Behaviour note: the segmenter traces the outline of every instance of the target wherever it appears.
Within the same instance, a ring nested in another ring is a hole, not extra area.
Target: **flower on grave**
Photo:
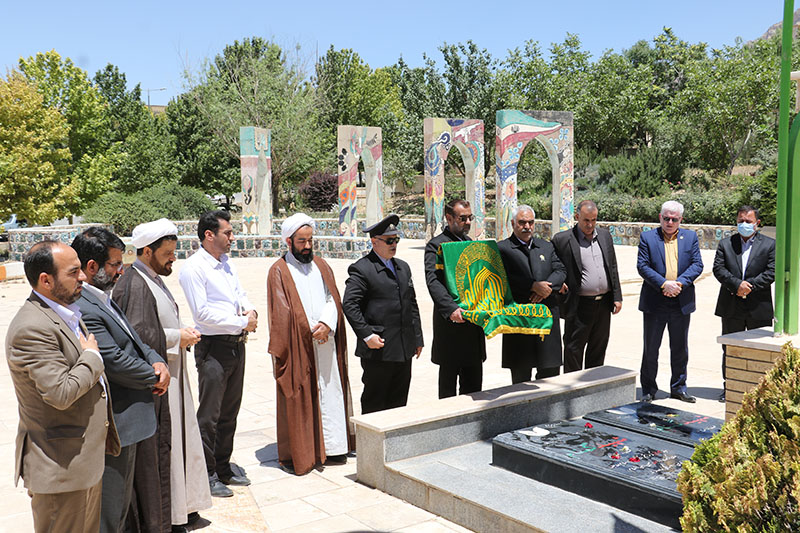
[[[610,455],[611,458],[616,460],[620,458],[620,457],[619,453],[616,452]]]
[[[584,427],[587,429],[589,429],[593,428],[593,425],[589,422],[587,422]]]
[[[636,463],[640,462],[640,458],[634,456],[629,458],[629,462],[633,462]]]

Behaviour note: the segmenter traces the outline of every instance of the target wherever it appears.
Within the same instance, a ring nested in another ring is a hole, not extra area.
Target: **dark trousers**
[[[144,533],[158,533],[171,531],[171,476],[170,472],[171,454],[171,422],[168,393],[161,396],[154,396],[154,406],[158,426],[155,434],[137,444],[133,481],[133,492],[127,518],[127,531],[134,531]]]
[[[681,313],[677,297],[657,312],[651,313],[644,312],[644,346],[640,377],[642,394],[648,394],[655,395],[658,389],[656,381],[658,366],[658,357],[665,327],[669,330],[669,336],[671,371],[670,386],[670,393],[686,392],[687,365],[688,361],[688,332],[690,321],[690,315]]]
[[[516,366],[511,368],[510,368],[512,379],[512,384],[522,383],[524,382],[531,381],[533,367],[525,366]],[[560,374],[560,367],[549,367],[537,368],[536,376],[535,379],[542,379],[556,376]]]
[[[122,447],[119,456],[106,455],[104,471],[102,479],[102,490],[100,528],[100,533],[120,533],[125,531],[127,516],[132,497],[136,455],[138,442],[130,445]]]
[[[361,397],[361,409],[363,414],[406,406],[411,379],[412,359],[402,362],[384,361],[360,358],[363,371],[362,380],[364,387]]]
[[[722,335],[764,327],[772,326],[772,319],[764,320],[729,318],[722,317]],[[726,345],[722,344],[723,355],[722,360],[722,372],[723,380],[726,380]]]
[[[458,394],[464,394],[481,391],[482,386],[482,364],[466,366],[439,364],[438,387],[439,398],[451,397],[456,395],[456,386],[459,385],[459,389]]]
[[[565,319],[564,340],[564,373],[582,370],[584,366],[584,349],[585,351],[585,369],[603,366],[609,338],[611,313],[610,309],[612,295],[608,293],[598,300],[593,297],[579,297],[575,314]]]
[[[210,336],[203,336],[195,348],[195,357],[198,374],[199,404],[197,415],[209,478],[216,474],[221,478],[229,478],[233,474],[230,464],[238,415],[242,398],[245,364],[245,342],[232,343]]]

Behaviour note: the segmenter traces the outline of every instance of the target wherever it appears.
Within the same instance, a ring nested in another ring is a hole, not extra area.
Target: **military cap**
[[[375,224],[369,227],[365,227],[363,230],[364,233],[368,233],[370,237],[374,237],[384,235],[397,235],[401,232],[396,227],[399,222],[399,216],[395,214],[391,214]]]

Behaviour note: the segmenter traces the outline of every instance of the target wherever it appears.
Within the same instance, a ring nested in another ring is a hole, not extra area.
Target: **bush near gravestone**
[[[315,211],[320,211],[325,212],[330,211],[332,207],[338,203],[338,178],[336,175],[322,172],[315,172],[308,177],[298,188],[298,192],[303,203],[303,205]]]
[[[114,192],[103,195],[83,214],[86,222],[111,223],[118,234],[128,236],[138,224],[164,218],[172,220],[189,220],[198,218],[203,212],[214,209],[213,203],[200,191],[191,187],[174,184],[165,184],[142,190],[134,194],[127,194]]]
[[[754,532],[775,532],[800,531],[800,429],[800,351],[787,343],[774,367],[751,392],[745,394],[742,406],[733,420],[725,424],[718,434],[697,446],[691,460],[686,462],[678,479],[678,490],[683,494],[683,515],[680,520],[685,532],[721,531]]]

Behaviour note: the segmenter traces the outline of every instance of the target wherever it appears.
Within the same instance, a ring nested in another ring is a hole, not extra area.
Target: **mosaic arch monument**
[[[360,234],[356,217],[357,199],[356,194],[358,179],[358,160],[363,161],[366,187],[366,222],[368,226],[379,221],[383,218],[384,193],[382,167],[382,130],[378,127],[340,125],[337,129],[337,155],[339,198],[339,235],[353,237]]]
[[[465,197],[470,202],[475,218],[470,231],[470,236],[476,239],[484,237],[485,198],[484,141],[484,123],[480,119],[425,118],[423,123],[424,131],[425,162],[424,167],[425,191],[426,234],[429,239],[441,229],[444,217],[444,195],[445,175],[444,164],[452,147],[456,148],[464,161],[465,175]]]
[[[574,170],[573,113],[566,111],[536,111],[498,110],[496,114],[496,201],[497,208],[496,225],[496,238],[500,240],[511,235],[511,213],[517,204],[517,178],[520,156],[529,142],[535,139],[544,147],[552,167],[552,189],[553,193],[552,226],[553,233],[570,228],[573,217]]]
[[[271,164],[271,143],[270,130],[256,127],[240,127],[240,153],[243,225],[242,232],[246,234],[269,235],[272,229]]]

